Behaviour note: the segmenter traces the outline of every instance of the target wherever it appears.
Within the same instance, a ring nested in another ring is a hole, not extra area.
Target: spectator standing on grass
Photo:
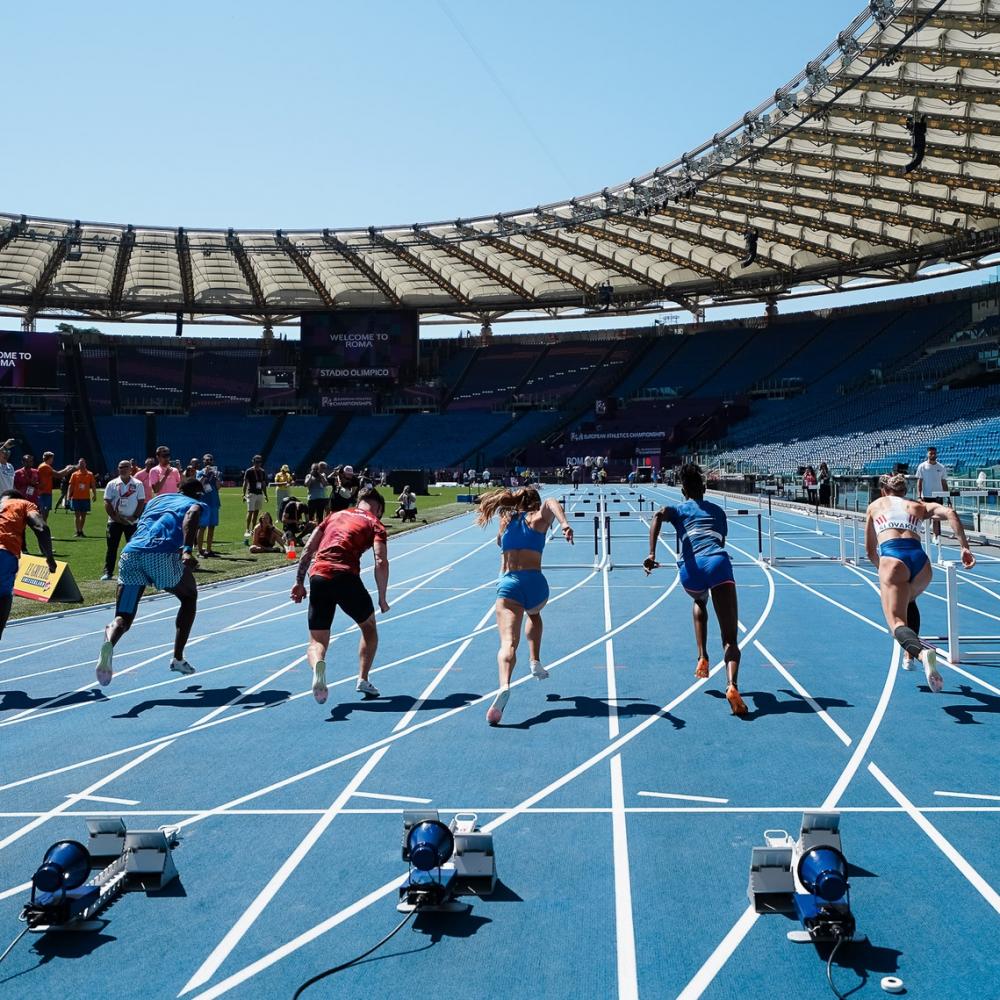
[[[152,497],[152,491],[149,482],[149,475],[156,462],[155,458],[149,457],[145,459],[144,467],[135,473],[137,480],[143,485],[147,498]]]
[[[275,474],[274,483],[275,489],[276,509],[280,518],[282,503],[288,496],[293,483],[293,477],[287,464],[281,466],[280,470]]]
[[[252,464],[245,472],[243,479],[243,498],[247,505],[247,511],[245,537],[249,537],[258,520],[260,513],[267,501],[267,475],[263,467],[263,459],[261,455],[253,455]]]
[[[130,540],[136,529],[136,524],[145,506],[146,499],[143,485],[132,474],[132,463],[128,460],[122,460],[118,465],[118,477],[111,480],[104,489],[104,504],[108,519],[106,536],[107,544],[104,572],[100,580],[108,581],[113,578],[119,545],[123,537],[126,543]]]
[[[309,518],[318,523],[325,516],[328,506],[328,481],[325,472],[325,463],[313,463],[304,481],[304,485],[307,490],[308,500],[308,512]]]
[[[34,459],[32,455],[24,454],[22,460],[22,467],[15,472],[13,479],[13,488],[21,494],[24,498],[37,505],[40,486],[40,479],[38,471],[34,467]]]
[[[331,511],[345,510],[354,506],[361,488],[361,483],[352,466],[344,465],[330,477],[333,488],[330,500],[330,507]]]
[[[202,498],[206,508],[199,523],[198,538],[199,556],[213,558],[218,555],[213,551],[214,532],[219,523],[221,506],[220,481],[217,469],[214,464],[214,457],[208,453],[203,456],[202,467],[198,472],[197,477],[202,484],[203,491]]]
[[[153,465],[148,474],[148,481],[149,489],[147,493],[148,499],[152,499],[154,496],[174,494],[179,492],[182,480],[180,471],[170,464],[171,450],[165,446],[159,446],[156,450],[157,464]]]
[[[918,465],[917,472],[917,499],[922,502],[938,502],[943,503],[948,494],[948,489],[945,466],[937,462],[937,449],[933,446],[928,446],[926,460]],[[933,534],[935,538],[940,538],[940,519],[932,519]]]
[[[39,479],[38,494],[38,507],[45,522],[52,507],[53,487],[56,480],[62,481],[73,471],[73,467],[68,465],[58,471],[54,469],[53,462],[55,456],[50,450],[42,455],[42,461],[37,470]]]
[[[97,500],[96,487],[96,479],[93,473],[88,470],[86,460],[80,457],[76,470],[69,477],[69,498],[75,518],[75,537],[84,537],[84,527],[87,516],[91,510],[91,504]]]
[[[0,448],[0,492],[7,491],[13,489],[14,476],[16,470],[9,460],[10,449],[13,443],[13,439],[8,439]]]

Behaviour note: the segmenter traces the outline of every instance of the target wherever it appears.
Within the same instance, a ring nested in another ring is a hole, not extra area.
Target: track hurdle
[[[597,569],[601,568],[600,547],[600,517],[590,512],[573,512],[573,517],[583,517],[588,516],[593,518],[594,538],[593,544],[594,554],[592,567],[588,567],[585,563],[545,563],[545,570],[554,569],[585,569],[590,568]],[[549,537],[553,538],[556,532],[554,530]]]
[[[780,563],[785,565],[800,564],[812,564],[824,562],[836,562],[843,565],[847,563],[847,545],[845,517],[835,517],[838,525],[839,543],[839,556],[812,555],[790,556],[776,556],[774,550],[775,539],[781,540],[794,537],[822,535],[823,531],[807,529],[779,532],[774,531],[774,519],[769,513],[768,522],[768,549],[767,562],[772,565]],[[857,553],[857,537],[855,524],[854,545]]]
[[[648,530],[640,533],[613,532],[614,519],[607,517],[605,528],[607,535],[607,569],[610,571],[616,568],[625,569],[644,568],[642,562],[634,563],[615,563],[613,559],[613,537],[648,539]],[[757,524],[757,559],[748,561],[734,561],[732,566],[759,567],[765,561],[763,555],[763,542],[762,513],[745,509],[739,509],[734,512],[727,512],[727,517],[755,519]],[[633,512],[619,511],[619,517],[635,516]],[[639,519],[641,523],[648,524],[640,515]],[[680,547],[677,542],[676,551]]]
[[[959,586],[961,582],[956,574],[961,564],[952,561],[947,561],[939,565],[945,572],[946,590],[946,635],[921,635],[920,639],[944,653],[950,663],[955,664],[962,662],[963,655],[967,658],[987,657],[1000,662],[1000,647],[992,649],[963,649],[965,643],[977,643],[1000,644],[1000,635],[962,635],[960,629]],[[947,642],[947,646],[943,648],[936,644],[940,642]]]

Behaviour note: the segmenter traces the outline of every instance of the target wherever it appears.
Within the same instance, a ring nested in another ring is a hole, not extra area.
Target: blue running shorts
[[[697,555],[694,560],[681,562],[679,566],[680,581],[685,590],[692,594],[700,594],[725,584],[735,584],[731,560],[727,552]]]
[[[929,561],[920,541],[914,538],[892,538],[879,543],[878,550],[880,557],[887,557],[894,558],[904,563],[909,570],[911,582]]]
[[[502,573],[497,582],[497,598],[506,599],[521,605],[527,611],[534,612],[541,609],[549,598],[549,587],[545,577],[540,570],[524,570]]]

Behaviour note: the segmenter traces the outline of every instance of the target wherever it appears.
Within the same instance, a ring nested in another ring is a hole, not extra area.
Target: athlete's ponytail
[[[879,477],[879,487],[886,492],[898,496],[905,496],[908,488],[907,479],[905,475],[901,473],[894,474],[884,474]]]
[[[536,488],[526,487],[515,491],[507,488],[489,491],[479,497],[477,523],[482,526],[488,524],[497,514],[508,510],[526,512],[538,510],[541,506],[541,498]]]

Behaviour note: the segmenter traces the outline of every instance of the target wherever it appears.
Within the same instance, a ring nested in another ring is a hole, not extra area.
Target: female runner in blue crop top
[[[500,644],[498,655],[499,691],[487,713],[487,722],[494,727],[500,722],[510,694],[510,686],[524,615],[528,618],[525,630],[529,648],[531,674],[540,681],[549,675],[540,663],[540,649],[543,627],[540,613],[549,596],[548,584],[541,571],[542,555],[548,530],[557,520],[568,543],[573,543],[573,531],[560,504],[554,498],[542,502],[537,489],[528,487],[514,491],[507,489],[482,494],[479,501],[478,523],[484,527],[499,513],[501,522],[496,541],[502,551],[501,574],[497,583],[496,613]]]
[[[650,554],[643,564],[647,574],[660,565],[656,558],[655,547],[662,523],[669,522],[676,529],[679,542],[678,565],[681,584],[693,599],[692,615],[698,654],[695,677],[706,679],[710,673],[707,645],[708,614],[707,603],[710,594],[719,623],[727,672],[726,698],[734,715],[746,716],[747,708],[738,690],[738,676],[741,654],[737,640],[738,612],[737,594],[731,561],[724,546],[728,528],[724,510],[716,504],[704,500],[705,482],[701,467],[689,462],[680,468],[680,481],[686,502],[676,507],[663,507],[654,516],[650,529]]]
[[[939,693],[943,687],[943,679],[936,667],[936,651],[923,645],[919,638],[920,616],[915,600],[932,580],[932,567],[919,539],[924,520],[949,521],[961,546],[961,560],[966,569],[975,566],[975,558],[969,549],[963,526],[955,510],[933,502],[906,500],[907,482],[904,474],[882,475],[879,480],[881,496],[868,506],[866,518],[866,547],[868,558],[878,570],[882,605],[888,628],[905,652],[903,669],[913,669],[913,661],[919,659],[923,664],[927,683],[932,692]]]

